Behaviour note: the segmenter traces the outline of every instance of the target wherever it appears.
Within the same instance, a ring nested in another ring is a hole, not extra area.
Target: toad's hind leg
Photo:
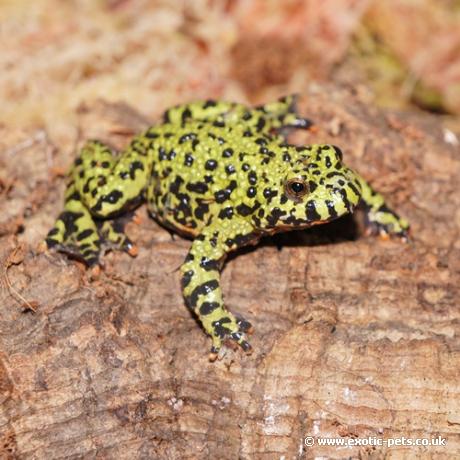
[[[101,241],[96,224],[92,216],[81,200],[79,195],[75,190],[74,184],[71,184],[67,190],[66,195],[64,210],[59,216],[54,226],[49,232],[46,238],[47,246],[69,254],[91,266],[98,263],[101,247]]]
[[[76,189],[80,196],[81,200],[93,216],[100,218],[112,217],[137,205],[142,197],[151,171],[153,144],[149,136],[154,133],[152,129],[142,135],[135,137],[128,147],[115,159],[109,147],[97,141],[88,142],[83,148],[80,155],[77,159],[71,173]]]
[[[164,123],[179,125],[183,125],[189,121],[196,121],[211,122],[218,126],[223,126],[227,124],[238,123],[244,122],[245,126],[249,128],[253,127],[259,132],[269,132],[275,130],[281,130],[285,128],[301,128],[306,129],[312,125],[311,121],[298,115],[297,110],[297,95],[289,95],[279,99],[276,101],[252,108],[240,103],[210,100],[192,102],[187,104],[179,105],[168,110],[164,113],[163,118]]]
[[[149,171],[149,159],[150,139],[146,136],[137,136],[118,158],[114,157],[110,148],[98,141],[90,141],[84,145],[69,174],[70,182],[66,191],[64,209],[46,238],[47,246],[70,254],[90,265],[98,263],[102,247],[122,249],[132,254],[135,249],[131,241],[123,234],[123,226],[119,225],[118,219],[112,222],[105,220],[135,206],[142,198]]]
[[[281,98],[276,101],[255,107],[251,112],[255,118],[251,121],[261,131],[272,130],[281,131],[287,128],[291,128],[308,129],[313,123],[308,119],[300,116],[297,112],[298,94],[293,94]]]

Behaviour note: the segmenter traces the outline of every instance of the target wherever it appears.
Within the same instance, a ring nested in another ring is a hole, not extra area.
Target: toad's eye
[[[291,199],[297,200],[307,194],[309,190],[307,183],[300,179],[292,179],[287,182],[285,187],[286,193]]]

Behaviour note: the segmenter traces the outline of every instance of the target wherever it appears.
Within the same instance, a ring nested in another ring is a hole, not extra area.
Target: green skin
[[[283,133],[288,128],[308,128],[311,122],[298,116],[295,110],[295,96],[288,96],[276,102],[254,108],[235,103],[204,101],[183,105],[170,109],[164,114],[163,123],[138,135],[120,155],[114,156],[110,148],[97,141],[90,141],[85,145],[70,172],[64,209],[46,240],[48,246],[72,254],[90,266],[98,263],[101,252],[106,247],[130,251],[134,245],[124,234],[119,215],[146,201],[151,215],[159,222],[173,231],[195,239],[181,268],[183,293],[188,307],[198,316],[205,330],[212,338],[212,355],[217,355],[224,340],[234,340],[245,350],[251,349],[244,335],[251,327],[249,322],[237,318],[224,307],[220,283],[220,271],[228,253],[242,246],[257,243],[262,236],[284,231],[300,229],[328,222],[352,211],[360,203],[366,211],[368,223],[372,231],[406,237],[409,224],[387,207],[382,196],[374,191],[359,175],[342,164],[342,154],[337,147],[330,145],[295,146],[287,144]]]

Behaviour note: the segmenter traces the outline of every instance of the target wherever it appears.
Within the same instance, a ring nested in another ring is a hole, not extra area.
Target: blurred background
[[[397,109],[423,110],[440,114],[452,130],[459,132],[460,96],[460,0],[450,0],[181,0],[0,0],[0,122],[6,126],[45,127],[49,136],[55,141],[68,134],[78,109],[99,99],[126,103],[152,119],[167,107],[177,103],[199,98],[223,98],[254,103],[269,100],[282,94],[305,91],[310,85],[328,81],[357,88],[370,87],[376,104]]]

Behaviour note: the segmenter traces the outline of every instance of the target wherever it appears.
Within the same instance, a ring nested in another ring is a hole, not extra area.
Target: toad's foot
[[[226,311],[226,315],[217,320],[212,322],[209,329],[205,326],[206,330],[212,330],[211,334],[212,338],[212,345],[209,357],[209,361],[215,361],[220,354],[222,344],[227,343],[230,347],[232,343],[236,343],[249,355],[252,351],[252,347],[246,339],[246,333],[252,333],[253,329],[252,324],[242,318],[236,318],[230,313]]]

